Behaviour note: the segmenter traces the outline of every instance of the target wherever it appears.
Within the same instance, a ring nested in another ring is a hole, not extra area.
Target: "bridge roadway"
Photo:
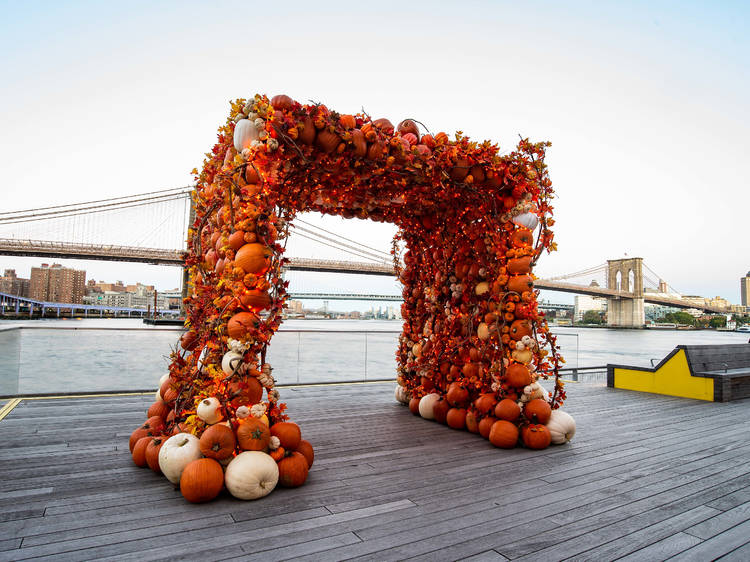
[[[31,256],[64,259],[81,259],[132,262],[179,266],[183,264],[184,250],[155,249],[110,245],[87,245],[62,242],[10,239],[0,239],[0,255]],[[375,263],[312,259],[304,258],[291,258],[285,269],[291,270],[390,276],[394,275],[393,265],[387,262]],[[586,286],[556,281],[537,279],[534,286],[539,289],[609,298],[634,299],[635,295],[629,292],[595,286]],[[687,301],[643,293],[644,302],[685,309],[693,308],[719,314],[727,313],[726,309],[720,307],[702,306]]]

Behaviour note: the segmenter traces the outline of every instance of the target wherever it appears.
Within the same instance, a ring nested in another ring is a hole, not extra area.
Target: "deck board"
[[[409,558],[428,560],[601,560],[625,557],[634,560],[745,558],[750,549],[750,421],[746,413],[750,400],[714,403],[610,389],[599,385],[570,383],[566,410],[575,416],[579,430],[572,444],[536,452],[523,449],[497,450],[481,438],[420,419],[393,401],[392,384],[347,385],[281,389],[290,414],[316,448],[316,461],[305,486],[295,490],[279,489],[258,502],[243,502],[224,495],[207,505],[191,505],[162,477],[133,466],[126,443],[131,431],[142,422],[153,395],[23,400],[0,424],[5,445],[0,455],[0,561],[34,558],[77,561],[113,557],[124,560],[197,559],[207,560],[398,560]]]

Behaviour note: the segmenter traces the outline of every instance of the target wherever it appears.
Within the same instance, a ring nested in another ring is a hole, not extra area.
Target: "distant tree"
[[[676,312],[672,312],[665,314],[665,316],[659,319],[658,322],[663,323],[670,323],[686,325],[695,325],[695,318],[687,312],[681,311]]]
[[[726,327],[726,317],[724,316],[715,316],[713,317],[712,317],[709,323],[710,327],[714,328],[725,327]]]
[[[582,319],[582,323],[587,324],[594,324],[599,325],[603,323],[602,313],[598,311],[594,310],[589,310],[584,312]]]

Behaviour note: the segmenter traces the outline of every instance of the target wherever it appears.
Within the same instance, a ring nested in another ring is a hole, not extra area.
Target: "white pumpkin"
[[[481,322],[477,328],[477,335],[480,340],[485,341],[489,339],[490,335],[489,326],[485,322]]]
[[[160,388],[156,390],[155,395],[155,399],[158,403],[159,401],[163,402],[162,396],[161,395]]]
[[[488,282],[483,281],[483,282],[478,283],[475,287],[475,293],[478,297],[479,296],[486,294],[490,290],[490,286]]]
[[[559,409],[556,409],[552,411],[549,421],[546,425],[551,435],[551,442],[554,444],[562,444],[566,443],[572,439],[576,430],[576,425],[573,417],[569,414]]]
[[[223,415],[221,409],[221,404],[218,398],[214,397],[208,397],[199,403],[196,410],[196,415],[207,424],[211,425],[223,420]]]
[[[395,389],[395,398],[399,403],[404,404],[408,404],[409,400],[409,397],[404,387],[398,384]]]
[[[236,123],[233,137],[235,150],[241,153],[246,148],[250,148],[253,141],[259,140],[258,134],[258,130],[254,122],[247,119],[241,119]]]
[[[536,214],[527,212],[518,215],[512,218],[512,222],[517,225],[525,227],[530,230],[534,230],[537,226],[539,222],[538,218]]]
[[[202,457],[199,444],[199,440],[196,436],[186,433],[178,433],[165,441],[159,452],[159,467],[168,480],[174,484],[178,484],[182,473],[187,464]]]
[[[225,353],[222,359],[221,367],[225,374],[230,375],[234,374],[237,370],[243,363],[243,357],[241,354],[234,351],[229,351]]]
[[[268,454],[258,451],[245,451],[236,456],[228,465],[225,472],[225,484],[227,489],[235,498],[246,500],[258,499],[265,496],[273,490],[278,482],[279,474],[277,463]]]
[[[425,419],[431,420],[434,419],[434,407],[440,397],[437,393],[432,393],[426,395],[422,397],[419,403],[419,415]]]
[[[163,375],[162,375],[159,380],[159,387],[171,376],[169,375],[171,374],[167,373]]]

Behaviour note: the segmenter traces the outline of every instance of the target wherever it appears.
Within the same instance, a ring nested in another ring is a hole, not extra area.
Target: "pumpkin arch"
[[[403,286],[403,330],[397,350],[397,380],[406,401],[434,393],[458,408],[462,424],[467,415],[472,427],[493,413],[496,401],[528,401],[527,386],[554,375],[556,386],[548,401],[555,410],[566,396],[557,375],[559,364],[555,342],[537,305],[532,268],[544,250],[554,249],[550,203],[553,193],[544,159],[547,143],[533,144],[524,138],[511,153],[502,156],[495,144],[422,131],[412,119],[394,125],[387,119],[372,119],[367,114],[342,115],[321,104],[303,105],[286,96],[257,96],[232,102],[230,114],[200,172],[196,171],[195,221],[190,230],[186,263],[190,276],[190,294],[186,301],[188,333],[182,338],[184,348],[173,353],[169,381],[174,399],[172,425],[200,436],[207,423],[195,415],[197,403],[215,396],[221,405],[221,418],[235,430],[251,416],[266,419],[274,436],[277,424],[288,423],[269,365],[265,364],[265,351],[281,322],[287,294],[281,271],[285,263],[283,242],[297,213],[308,211],[394,223],[406,248],[402,256],[394,255],[394,268]],[[278,435],[287,458],[294,453],[283,433]],[[519,426],[531,422],[522,416],[511,423]],[[482,396],[482,405],[477,409],[472,403]],[[251,388],[261,388],[262,400]]]

